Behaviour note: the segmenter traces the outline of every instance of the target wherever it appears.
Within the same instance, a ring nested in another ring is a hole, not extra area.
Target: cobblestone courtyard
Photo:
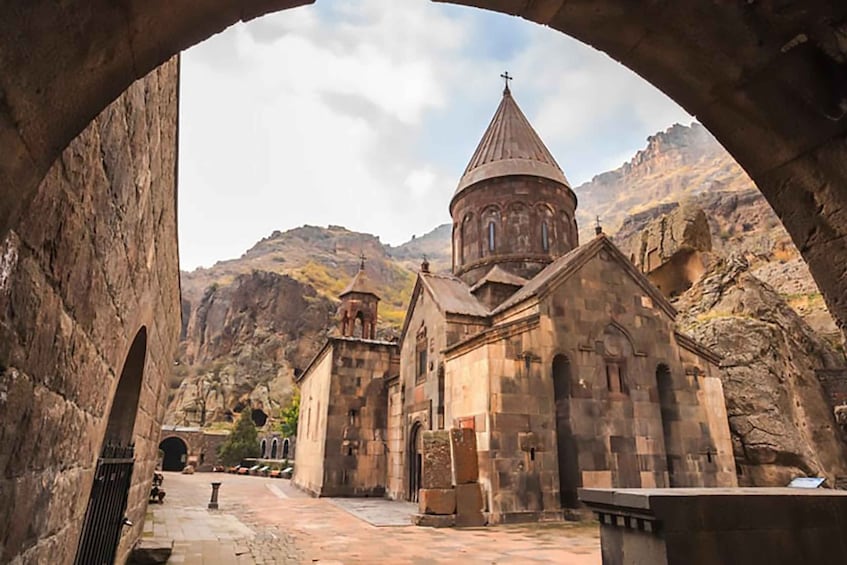
[[[414,509],[414,505],[371,499],[315,499],[304,495],[284,480],[217,474],[182,475],[177,473],[164,473],[167,496],[163,505],[150,504],[144,531],[145,540],[174,540],[174,551],[169,563],[191,565],[320,563],[325,564],[407,563],[411,564],[524,563],[555,563],[573,565],[600,565],[599,533],[596,525],[552,524],[493,527],[461,530],[420,528],[409,525],[407,517]],[[206,510],[213,480],[224,482],[220,491],[220,510]]]

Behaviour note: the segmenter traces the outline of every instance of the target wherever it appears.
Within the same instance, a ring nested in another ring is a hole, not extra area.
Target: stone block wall
[[[392,499],[404,499],[407,481],[406,476],[406,439],[403,409],[403,395],[399,377],[387,381],[388,416],[387,443],[388,450],[387,461],[388,470],[387,483],[387,496]]]
[[[335,337],[330,339],[315,365],[307,369],[301,381],[301,409],[294,483],[316,496],[382,496],[386,490],[388,471],[388,391],[386,383],[397,373],[397,346],[393,343],[359,339]]]
[[[296,486],[316,496],[321,492],[324,480],[324,455],[327,433],[327,416],[334,359],[331,344],[327,343],[299,380],[301,400],[297,434],[297,450],[292,481]]]
[[[141,382],[132,437],[136,445],[134,475],[126,514],[136,526],[124,530],[118,557],[119,563],[141,531],[153,471],[158,459],[158,441],[167,393],[166,381],[180,325],[176,214],[176,177],[178,62],[174,59],[137,82],[103,112],[64,151],[51,168],[18,225],[0,236],[0,562],[33,563],[67,563],[73,561],[91,487],[96,461],[102,445],[122,369],[135,336],[146,335],[139,368]]]

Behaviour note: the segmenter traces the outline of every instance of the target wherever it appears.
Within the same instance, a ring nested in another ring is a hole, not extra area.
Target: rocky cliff
[[[204,424],[228,419],[233,411],[239,412],[245,408],[260,410],[271,416],[275,415],[282,401],[289,396],[295,369],[305,367],[322,343],[332,323],[335,307],[332,301],[322,296],[312,287],[285,275],[263,271],[254,271],[247,274],[238,275],[228,284],[210,284],[196,303],[184,298],[183,308],[188,314],[183,320],[184,327],[172,386],[178,387],[173,393],[166,423],[177,424]]]
[[[746,259],[737,255],[729,259],[717,259],[709,269],[676,303],[680,311],[679,323],[685,332],[723,356],[723,383],[735,455],[739,464],[739,480],[742,485],[783,486],[796,476],[825,476],[833,486],[837,477],[847,476],[847,453],[823,389],[815,374],[816,370],[836,369],[844,365],[844,357],[817,335],[774,289],[754,276]]]
[[[596,176],[590,181],[574,188],[579,200],[577,215],[581,242],[590,239],[595,217],[599,216],[607,233],[616,233],[626,217],[652,208],[659,204],[677,202],[691,196],[706,192],[743,190],[753,188],[753,183],[739,166],[702,125],[693,122],[689,127],[677,124],[648,138],[647,146],[619,168]]]
[[[382,244],[376,236],[351,231],[339,226],[320,227],[305,226],[284,232],[276,232],[258,242],[240,258],[216,263],[213,267],[182,273],[183,323],[179,352],[171,382],[171,396],[168,423],[189,424],[211,423],[227,419],[227,413],[250,407],[274,417],[291,392],[295,370],[304,368],[334,327],[337,297],[356,272],[364,255],[369,278],[380,295],[378,337],[389,340],[396,335],[402,322],[417,268],[424,253],[440,268],[450,269],[450,226],[446,225],[396,248]]]

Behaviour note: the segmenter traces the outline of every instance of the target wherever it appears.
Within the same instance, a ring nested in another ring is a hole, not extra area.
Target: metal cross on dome
[[[510,76],[507,70],[504,73],[499,76],[504,79],[505,83],[504,93],[505,92],[509,92],[509,81],[514,79],[514,77]]]

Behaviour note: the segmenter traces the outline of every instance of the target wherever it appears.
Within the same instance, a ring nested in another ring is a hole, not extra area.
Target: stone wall
[[[500,264],[506,270],[530,279],[552,260],[578,246],[578,235],[574,218],[576,199],[571,190],[556,182],[539,177],[514,175],[488,179],[462,191],[451,204],[451,216],[454,220],[453,248],[454,252],[454,273],[469,284],[474,284],[495,264]],[[489,225],[494,222],[494,250],[489,249]],[[541,226],[547,223],[546,250]]]
[[[625,267],[627,261],[610,250],[600,250],[574,273],[535,302],[526,303],[502,314],[493,328],[447,350],[448,414],[453,425],[476,428],[479,447],[480,481],[487,492],[490,522],[539,520],[576,505],[577,486],[606,487],[735,486],[736,480],[726,416],[721,417],[720,385],[714,361],[694,352],[698,347],[676,334],[672,308],[637,283]],[[488,409],[488,418],[477,412]]]
[[[320,494],[327,496],[381,496],[385,492],[387,472],[387,410],[388,406],[386,380],[397,373],[396,344],[366,340],[336,338],[333,342],[333,372],[330,387],[331,404],[327,418],[326,441],[324,460],[324,480]]]
[[[119,562],[141,531],[153,471],[158,458],[158,439],[167,394],[165,380],[173,358],[180,320],[176,217],[176,177],[178,62],[174,59],[137,82],[103,112],[65,150],[51,168],[18,224],[0,236],[0,523],[0,561],[20,563],[67,563],[73,561],[92,483],[95,465],[107,429],[135,441],[135,467],[127,514],[136,526],[123,532]],[[115,397],[121,374],[137,379],[132,394]]]
[[[292,481],[298,487],[312,494],[320,494],[324,481],[324,462],[327,427],[327,416],[334,358],[332,349],[329,342],[320,352],[299,381],[301,400],[297,433],[297,449],[294,473]]]
[[[162,426],[159,444],[169,438],[179,438],[185,445],[187,450],[186,464],[192,466],[198,471],[211,471],[219,464],[217,452],[218,448],[227,439],[229,432],[225,430],[210,432],[201,430],[197,428],[189,428],[174,426]]]
[[[388,497],[395,500],[404,498],[407,484],[406,469],[406,439],[403,408],[404,395],[400,379],[395,377],[387,383],[388,413],[387,432],[386,430],[388,451],[387,460],[387,481],[386,485]]]

